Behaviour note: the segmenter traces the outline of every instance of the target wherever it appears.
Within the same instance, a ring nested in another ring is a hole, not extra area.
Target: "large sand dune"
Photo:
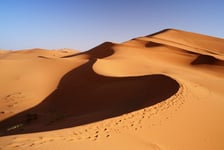
[[[67,49],[55,50],[48,50],[38,49],[15,51],[0,51],[0,65],[1,69],[0,80],[0,149],[115,149],[190,150],[208,150],[213,149],[220,150],[224,149],[224,117],[224,39],[173,29],[168,29],[143,37],[139,37],[119,44],[110,42],[105,42],[86,52],[79,52]]]

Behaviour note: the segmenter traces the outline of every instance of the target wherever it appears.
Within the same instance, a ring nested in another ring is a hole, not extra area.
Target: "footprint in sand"
[[[72,134],[71,133],[71,138],[66,137],[62,140],[73,142],[71,141],[83,140],[87,140],[96,141],[103,138],[108,138],[112,136],[114,135],[112,134],[119,134],[126,130],[138,131],[142,129],[147,124],[148,127],[157,125],[158,124],[162,124],[162,121],[158,122],[152,122],[148,119],[156,117],[158,113],[168,110],[168,108],[172,107],[173,108],[172,106],[183,102],[176,101],[177,97],[173,97],[167,101],[165,101],[159,104],[139,110],[135,112],[128,113],[118,117],[113,118],[100,122],[96,125],[89,125],[85,128],[74,130]],[[169,118],[164,116],[163,120],[167,120]]]
[[[28,146],[32,147],[36,144],[33,143]]]
[[[0,114],[5,114],[5,111],[1,111]]]

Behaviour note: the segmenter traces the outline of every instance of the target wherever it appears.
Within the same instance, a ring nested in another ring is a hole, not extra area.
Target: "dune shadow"
[[[51,59],[49,57],[41,56],[36,56],[39,58],[46,59]]]
[[[152,41],[148,42],[145,44],[145,47],[157,47],[162,45],[162,44],[154,42],[150,42]]]
[[[212,56],[206,55],[199,55],[196,59],[191,62],[192,65],[209,64],[207,65],[217,64],[218,62],[222,62],[221,61]]]
[[[164,29],[160,31],[154,33],[146,36],[147,37],[153,36],[166,32],[170,30],[174,30],[171,28],[166,28],[168,29]]]
[[[111,42],[105,42],[87,51],[75,54],[64,56],[61,58],[66,58],[73,57],[81,55],[86,54],[92,58],[102,58],[107,57],[113,54],[114,52],[112,48],[113,45],[115,45]]]
[[[127,113],[153,105],[165,100],[176,93],[179,88],[179,84],[173,79],[167,76],[160,74],[140,76],[130,77],[108,77],[97,74],[92,68],[93,65],[96,61],[96,59],[90,59],[87,63],[71,71],[64,75],[59,84],[57,89],[38,105],[30,109],[20,113],[10,118],[0,122],[0,134],[1,136],[25,133],[29,133],[54,130],[77,126],[98,121]]]

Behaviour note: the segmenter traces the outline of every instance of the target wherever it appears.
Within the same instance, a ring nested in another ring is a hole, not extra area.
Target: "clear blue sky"
[[[68,48],[72,48],[83,51],[93,47],[105,41],[122,42],[131,39],[135,37],[147,35],[156,32],[165,28],[175,28],[224,38],[224,0],[0,0],[0,49],[11,49],[13,50],[33,48],[45,48],[49,49]]]

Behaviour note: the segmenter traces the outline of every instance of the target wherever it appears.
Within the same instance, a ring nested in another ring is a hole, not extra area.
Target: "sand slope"
[[[224,89],[224,39],[173,29],[167,29],[148,36],[136,38],[119,44],[106,42],[88,51],[79,53],[71,50],[57,50],[51,51],[39,49],[16,51],[1,51],[0,56],[1,73],[0,78],[0,120],[0,148],[5,149],[131,149],[146,149],[159,150],[164,149],[181,150],[215,149],[220,150],[224,149],[224,145],[222,141],[224,137],[224,103],[223,98]]]

